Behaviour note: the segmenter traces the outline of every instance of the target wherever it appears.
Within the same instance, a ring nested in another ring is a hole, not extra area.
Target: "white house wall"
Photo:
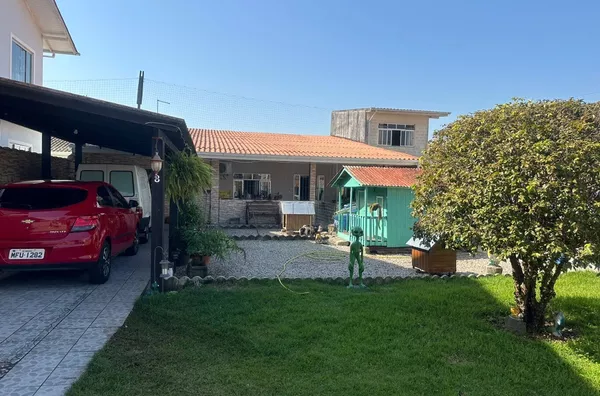
[[[34,21],[25,4],[22,0],[1,0],[0,13],[0,77],[11,78],[11,54],[13,37],[21,45],[33,53],[33,67],[32,82],[37,85],[43,85],[43,46],[42,35]],[[37,132],[0,119],[0,146],[9,147],[9,141],[31,145],[33,152],[41,152],[41,134]]]
[[[32,52],[34,57],[33,83],[39,85],[43,85],[43,47],[42,34],[33,20],[26,6],[22,0],[2,0],[0,10],[0,77],[11,78],[11,63],[10,59],[11,55],[12,40],[12,36],[22,45]]]
[[[0,119],[0,146],[5,147],[12,147],[11,143],[16,143],[22,145],[31,145],[31,152],[41,153],[41,144],[42,142],[41,133]]]
[[[370,121],[368,122],[369,128],[367,138],[368,145],[376,146],[391,150],[398,151],[416,156],[421,156],[426,147],[428,142],[429,124],[429,117],[420,115],[404,114],[398,114],[382,112],[377,112],[368,114]],[[382,146],[378,145],[379,129],[379,123],[389,124],[387,123],[398,124],[402,124],[415,125],[414,142],[414,146]]]

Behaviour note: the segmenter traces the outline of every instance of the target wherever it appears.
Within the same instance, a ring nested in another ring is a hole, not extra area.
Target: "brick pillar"
[[[213,169],[213,173],[211,190],[210,195],[210,222],[213,224],[219,224],[219,214],[220,204],[219,195],[220,187],[219,164],[219,160],[212,160],[211,165]]]
[[[310,167],[310,177],[309,175],[310,181],[309,200],[314,201],[316,201],[316,191],[317,175],[316,164],[311,162]]]

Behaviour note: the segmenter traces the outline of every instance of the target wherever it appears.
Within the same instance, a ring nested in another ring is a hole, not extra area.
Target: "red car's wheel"
[[[89,272],[90,278],[90,282],[94,284],[103,284],[109,279],[111,270],[111,248],[109,242],[105,241],[102,246],[98,260],[90,270]]]

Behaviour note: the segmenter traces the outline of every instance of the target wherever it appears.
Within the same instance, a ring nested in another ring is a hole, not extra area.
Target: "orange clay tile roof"
[[[418,160],[415,156],[404,153],[371,146],[366,144],[334,136],[285,134],[277,133],[242,132],[234,131],[199,129],[193,128],[189,130],[197,151],[200,155],[213,153],[224,154],[247,155],[325,158],[381,160]]]
[[[417,176],[421,174],[421,170],[416,168],[396,167],[379,167],[345,166],[344,169],[363,186],[399,187],[410,187],[416,183]]]

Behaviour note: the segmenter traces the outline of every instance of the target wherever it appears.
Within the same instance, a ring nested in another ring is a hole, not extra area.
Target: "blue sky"
[[[186,117],[189,126],[327,134],[329,127],[328,110],[376,106],[451,111],[452,117],[431,122],[432,130],[460,115],[516,98],[554,98],[581,97],[587,101],[600,100],[600,56],[598,50],[600,2],[584,0],[572,3],[552,0],[504,1],[406,1],[223,0],[219,1],[161,0],[106,0],[94,2],[77,0],[57,0],[81,56],[61,56],[45,60],[44,80],[78,80],[136,78],[139,70],[144,70],[148,79],[205,90],[192,92],[164,85],[154,98],[150,90],[144,107],[155,110],[157,98],[172,102],[160,109]],[[251,101],[205,91],[250,97],[272,102]],[[114,94],[116,82],[98,82]],[[310,107],[292,107],[271,102],[299,104]],[[135,88],[135,80],[121,83]]]

